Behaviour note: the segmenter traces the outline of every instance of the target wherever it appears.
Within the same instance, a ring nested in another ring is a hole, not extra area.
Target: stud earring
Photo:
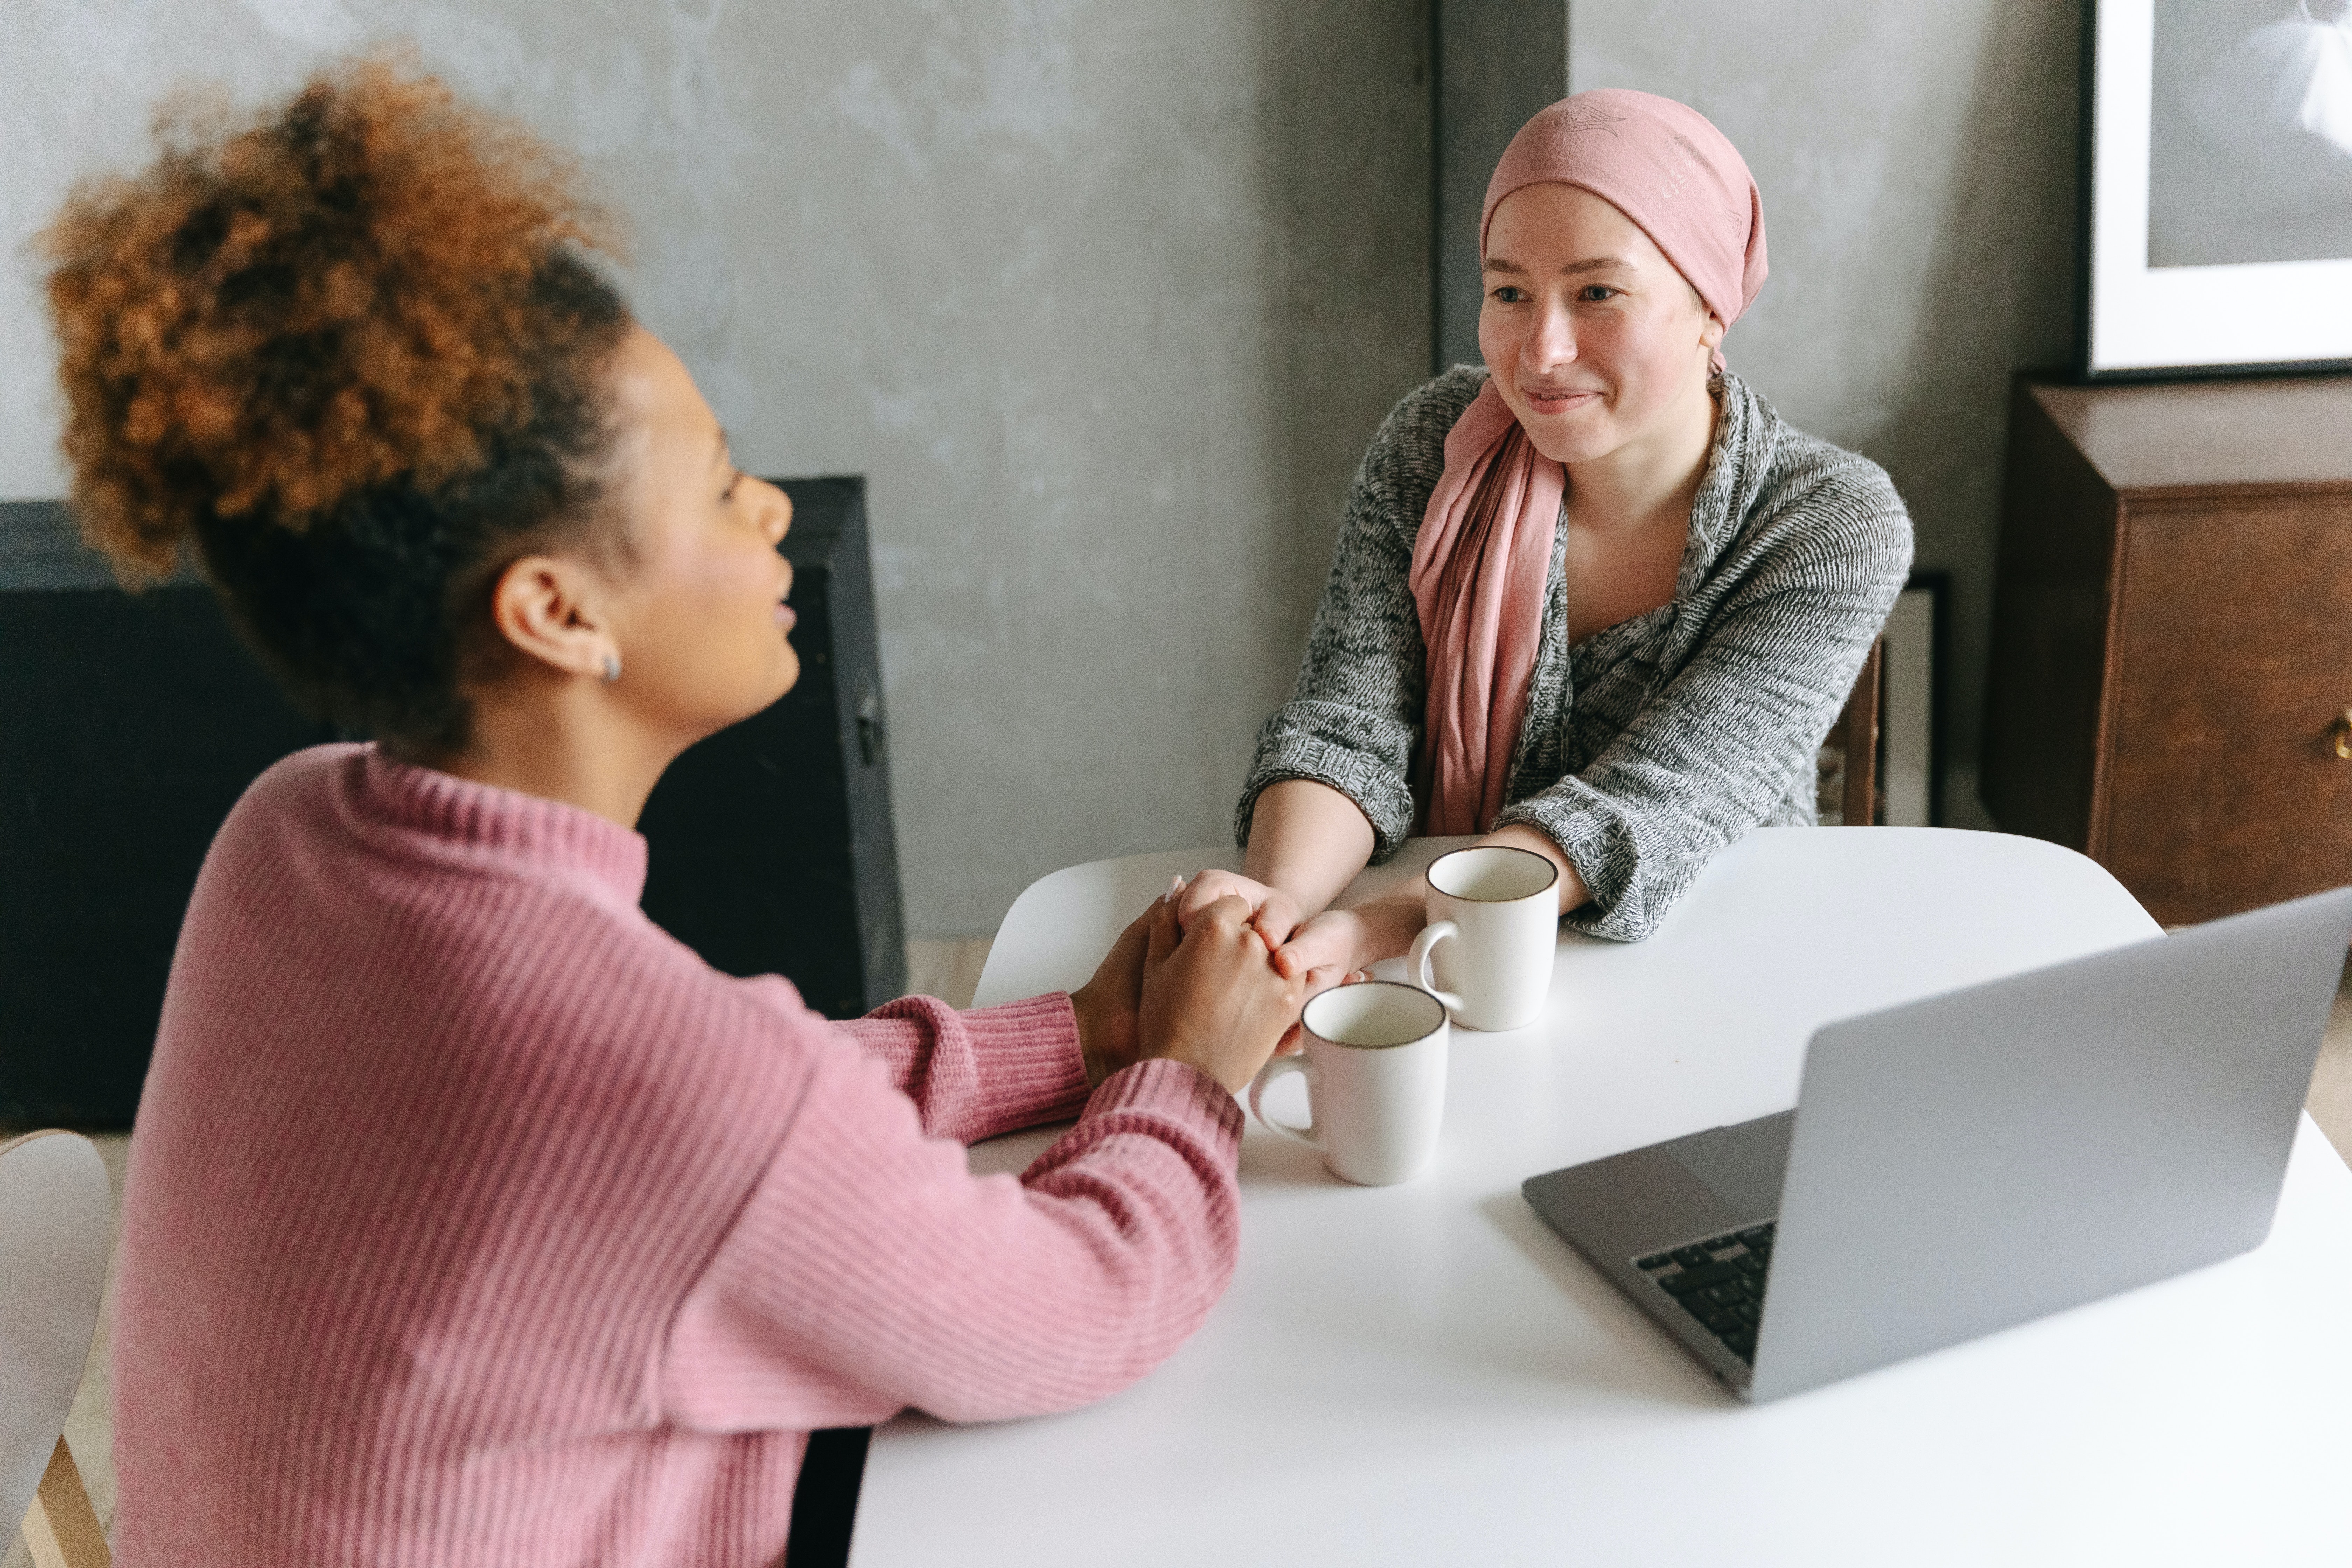
[[[621,662],[617,652],[608,651],[604,655],[603,676],[604,682],[608,685],[617,682],[621,675]]]

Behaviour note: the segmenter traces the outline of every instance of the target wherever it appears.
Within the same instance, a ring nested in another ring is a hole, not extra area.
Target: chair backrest
[[[1878,810],[1878,759],[1883,705],[1883,674],[1885,638],[1874,641],[1829,741],[1843,750],[1843,773],[1841,820],[1849,826],[1875,825]]]
[[[0,1147],[0,1546],[5,1544],[29,1507],[47,1468],[82,1376],[98,1318],[110,1243],[110,1208],[107,1171],[89,1140],[68,1131],[30,1132]]]

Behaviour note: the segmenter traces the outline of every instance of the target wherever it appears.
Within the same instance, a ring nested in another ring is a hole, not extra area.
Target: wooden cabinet
[[[2011,409],[1981,774],[1984,803],[2001,826],[2081,848],[2107,868],[2164,923],[2200,921],[2352,880],[2352,378],[2083,387],[2021,382]]]

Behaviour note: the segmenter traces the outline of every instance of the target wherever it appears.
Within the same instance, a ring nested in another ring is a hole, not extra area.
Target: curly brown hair
[[[604,223],[579,195],[575,169],[519,126],[460,104],[442,83],[378,56],[321,72],[287,104],[240,128],[183,119],[158,125],[163,155],[142,174],[85,184],[42,237],[68,415],[64,442],[81,531],[131,586],[172,572],[188,542],[241,631],[302,704],[348,728],[424,747],[460,745],[467,727],[458,680],[486,643],[488,587],[505,563],[530,549],[597,535],[610,436],[604,364],[630,325],[625,304],[582,253],[606,246]]]

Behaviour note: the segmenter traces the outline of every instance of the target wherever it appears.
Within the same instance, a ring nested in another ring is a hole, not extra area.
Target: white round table
[[[1720,1554],[1754,1564],[2323,1563],[2352,1562],[2352,1532],[2339,1502],[2352,1468],[2352,1175],[2305,1118],[2271,1241],[2234,1260],[1762,1408],[1743,1406],[1540,1223],[1517,1192],[1525,1176],[1791,1105],[1807,1038],[1821,1023],[2160,934],[2108,874],[2083,857],[2030,838],[1931,829],[1762,829],[1722,854],[1647,942],[1622,946],[1564,932],[1547,1016],[1520,1032],[1454,1035],[1446,1123],[1434,1173],[1398,1188],[1354,1189],[1324,1173],[1315,1153],[1251,1125],[1243,1143],[1244,1246],[1234,1287],[1198,1337],[1131,1392],[1070,1415],[966,1429],[905,1415],[875,1434],[852,1552],[858,1568],[908,1564],[1685,1563]],[[1077,866],[1034,884],[1005,918],[979,990],[980,1005],[1081,984],[1119,928],[1176,874],[1237,860],[1213,849]],[[1055,1135],[1046,1130],[975,1148],[975,1169],[1017,1170]],[[1423,840],[1349,890],[1359,900],[1463,840]]]

